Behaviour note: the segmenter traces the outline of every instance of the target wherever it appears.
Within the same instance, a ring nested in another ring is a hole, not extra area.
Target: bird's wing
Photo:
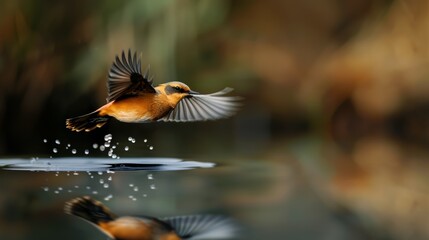
[[[128,57],[123,50],[120,59],[117,55],[109,71],[108,80],[108,94],[107,101],[109,102],[117,99],[124,96],[129,95],[134,95],[143,92],[156,93],[156,91],[152,85],[152,79],[149,79],[149,67],[144,74],[142,74],[141,67],[141,60],[140,55],[138,58],[135,52],[133,56],[131,53],[131,50],[128,50]]]
[[[100,202],[87,196],[79,197],[65,203],[64,211],[68,214],[77,216],[97,225],[100,222],[104,222],[113,221],[116,217],[107,207]]]
[[[232,238],[237,234],[238,230],[237,224],[231,219],[223,216],[213,215],[192,215],[188,216],[183,216],[171,217],[163,219],[162,220],[169,224],[179,236],[183,239],[195,240],[198,239],[228,239]]]
[[[233,90],[230,88],[225,88],[224,90],[211,94],[203,95],[205,94],[196,94],[185,98],[180,101],[175,108],[164,117],[158,121],[171,121],[180,122],[197,121],[214,120],[228,117],[234,114],[238,110],[241,105],[240,101],[241,99],[240,97],[228,96],[223,96]]]

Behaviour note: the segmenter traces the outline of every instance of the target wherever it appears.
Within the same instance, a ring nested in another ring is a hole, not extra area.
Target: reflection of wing
[[[229,239],[234,237],[237,233],[237,227],[235,223],[230,219],[222,216],[208,215],[195,215],[191,216],[183,216],[173,217],[161,219],[171,225],[175,232],[183,239]]]
[[[148,74],[149,70],[147,70],[143,76],[141,70],[141,60],[135,52],[133,56],[131,54],[131,49],[128,52],[128,59],[126,56],[124,51],[122,51],[122,60],[117,56],[110,69],[108,79],[108,96],[107,101],[109,102],[114,100],[125,95],[131,95],[136,94],[140,92],[145,92],[154,93],[156,92],[152,85],[152,79],[148,79]]]
[[[171,121],[180,122],[195,121],[214,120],[228,117],[234,114],[238,109],[241,105],[239,101],[242,98],[238,97],[228,96],[222,96],[232,91],[232,88],[225,88],[224,90],[211,94],[204,95],[202,94],[196,94],[186,98],[182,99],[172,111],[163,118],[160,119],[160,121]]]

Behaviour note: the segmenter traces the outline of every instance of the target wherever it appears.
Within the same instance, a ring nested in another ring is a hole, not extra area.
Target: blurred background
[[[0,2],[0,154],[3,158],[51,156],[55,138],[81,148],[99,142],[109,133],[125,142],[128,136],[149,140],[155,149],[149,152],[144,144],[139,145],[125,156],[181,157],[220,163],[225,167],[202,172],[161,174],[167,183],[173,180],[183,189],[190,189],[187,195],[169,195],[168,186],[164,188],[166,196],[174,200],[167,202],[153,199],[151,208],[166,214],[210,209],[195,209],[192,202],[203,196],[216,203],[211,208],[228,212],[253,230],[249,239],[429,239],[429,2],[425,0],[304,0],[228,1],[224,0],[94,1],[34,1],[19,0]],[[105,103],[107,73],[116,54],[128,48],[142,53],[143,70],[149,63],[157,84],[169,81],[183,81],[197,91],[205,93],[215,92],[228,86],[235,89],[233,94],[245,97],[245,106],[235,117],[223,121],[184,124],[176,123],[130,124],[111,122],[108,126],[90,133],[75,133],[65,129],[65,119],[92,111]],[[63,201],[74,195],[48,196],[41,193],[39,180],[47,178],[43,175],[3,172],[0,178],[5,185],[4,196],[0,196],[0,236],[4,239],[41,239],[31,230],[18,235],[12,227],[31,228],[28,223],[46,219],[46,224],[61,219]],[[206,188],[191,183],[201,180],[204,187],[216,185],[217,193],[199,193]],[[56,239],[47,226],[46,233],[35,231],[45,239]],[[71,156],[70,151],[62,150],[54,156]],[[67,231],[65,221],[56,231]],[[115,206],[120,209],[121,203],[119,198]]]

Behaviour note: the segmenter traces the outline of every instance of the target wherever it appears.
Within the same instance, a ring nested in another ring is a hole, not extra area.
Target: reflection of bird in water
[[[183,216],[160,219],[152,217],[136,217],[128,216],[118,217],[111,213],[109,209],[100,202],[86,196],[71,200],[65,204],[65,212],[82,218],[96,225],[100,230],[113,239],[122,240],[168,240],[191,239],[228,239],[233,238],[236,232],[236,228],[232,220],[224,217],[211,215],[205,215]]]
[[[118,55],[110,70],[108,81],[108,103],[91,113],[66,120],[66,127],[74,131],[90,131],[96,128],[105,125],[109,119],[114,118],[123,122],[132,122],[137,123],[159,121],[174,121],[179,122],[212,120],[224,118],[231,116],[237,111],[239,106],[238,97],[224,96],[233,89],[227,88],[218,92],[210,94],[201,94],[190,89],[186,84],[179,82],[168,82],[154,87],[152,79],[149,75],[149,69],[142,75],[141,68],[141,60],[136,56],[136,52],[132,57],[130,49],[127,57],[123,51],[121,60]]]

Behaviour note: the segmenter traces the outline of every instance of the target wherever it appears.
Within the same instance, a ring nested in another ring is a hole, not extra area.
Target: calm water
[[[1,160],[0,181],[2,185],[2,193],[0,197],[0,239],[107,239],[104,235],[85,222],[63,213],[64,202],[79,196],[88,195],[103,202],[118,215],[147,215],[161,217],[180,215],[209,213],[229,216],[237,221],[241,227],[240,239],[410,239],[424,239],[428,236],[427,223],[429,206],[427,163],[420,160],[423,155],[415,156],[405,155],[408,164],[401,165],[400,153],[388,141],[378,140],[362,148],[362,153],[341,154],[334,146],[317,138],[307,138],[290,141],[279,141],[265,153],[258,156],[215,158],[202,156],[191,159],[159,158],[128,158],[123,152],[120,156],[95,157],[81,149],[65,158],[57,155],[35,158],[5,158]],[[382,164],[371,162],[371,158],[384,159]],[[350,164],[356,158],[360,165]],[[109,155],[108,150],[104,150],[105,155]]]

